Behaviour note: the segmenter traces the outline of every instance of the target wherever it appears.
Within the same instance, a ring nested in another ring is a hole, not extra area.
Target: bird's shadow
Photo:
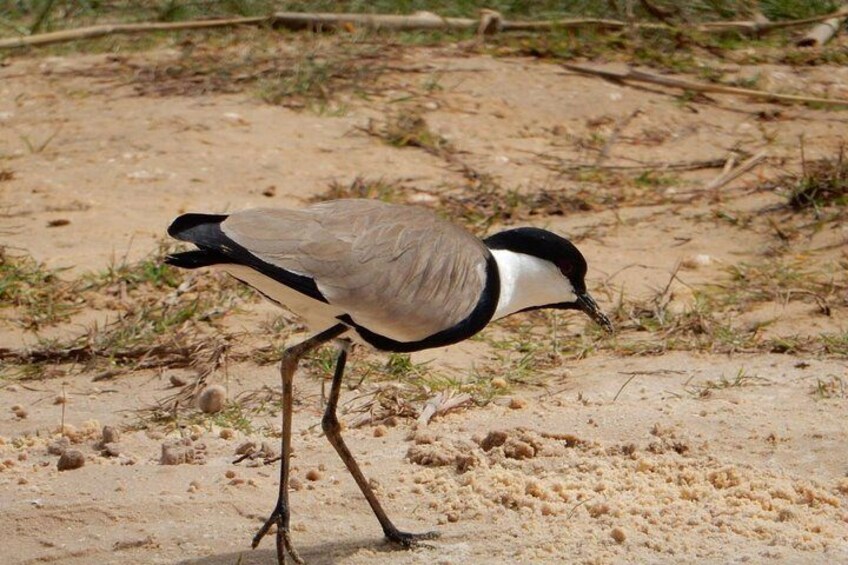
[[[411,550],[392,543],[384,539],[362,538],[342,541],[336,540],[328,541],[310,546],[304,546],[296,548],[307,565],[333,565],[364,549],[380,553],[407,552]],[[263,549],[238,551],[206,556],[201,558],[179,561],[179,565],[273,565],[277,564],[276,552],[272,545],[270,549]],[[434,548],[426,543],[421,543],[415,549],[424,551]]]

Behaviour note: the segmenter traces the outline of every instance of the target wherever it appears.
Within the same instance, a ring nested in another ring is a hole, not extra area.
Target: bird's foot
[[[290,555],[293,561],[298,564],[302,565],[304,562],[292,544],[288,525],[280,506],[278,505],[254,537],[252,543],[252,548],[256,549],[263,538],[268,532],[273,525],[277,525],[276,538],[276,545],[278,564],[284,565],[286,561],[286,554]]]
[[[437,539],[441,534],[437,531],[433,531],[421,533],[413,533],[405,532],[395,529],[384,531],[387,540],[407,548],[414,547],[419,544],[420,541]]]

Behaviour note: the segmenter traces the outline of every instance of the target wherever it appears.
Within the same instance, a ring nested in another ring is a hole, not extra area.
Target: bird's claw
[[[286,554],[290,555],[294,562],[300,565],[304,564],[304,561],[294,547],[292,543],[288,526],[284,525],[283,515],[278,506],[273,512],[254,537],[251,544],[253,549],[256,549],[261,541],[273,525],[277,525],[276,538],[276,545],[278,564],[284,565],[286,560]]]
[[[440,535],[439,531],[434,531],[419,533],[411,533],[398,530],[391,530],[389,531],[385,531],[385,537],[391,542],[407,548],[414,547],[419,544],[420,541],[437,539]]]

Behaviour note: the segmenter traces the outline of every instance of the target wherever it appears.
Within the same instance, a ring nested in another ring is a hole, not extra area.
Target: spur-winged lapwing
[[[198,249],[169,256],[165,262],[182,268],[218,267],[299,316],[318,334],[285,350],[281,365],[283,398],[281,474],[277,507],[252,541],[255,548],[272,525],[277,524],[277,557],[283,564],[286,552],[301,562],[289,539],[288,479],[291,442],[293,375],[301,357],[321,344],[347,334],[382,351],[409,352],[453,344],[473,336],[491,321],[518,312],[542,308],[582,310],[608,331],[612,325],[588,293],[584,279],[588,264],[573,243],[549,231],[526,227],[504,231],[482,240],[425,209],[370,200],[350,199],[324,202],[300,210],[252,209],[228,215],[186,214],[177,218],[167,230],[172,237],[195,244]],[[436,537],[434,533],[412,534],[397,530],[386,514],[342,438],[336,411],[348,345],[342,342],[321,426],[361,489],[389,540],[408,546],[419,540]]]

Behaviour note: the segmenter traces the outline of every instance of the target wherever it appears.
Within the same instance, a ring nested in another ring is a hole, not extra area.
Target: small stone
[[[192,480],[189,485],[187,492],[194,493],[194,492],[198,492],[201,488],[201,483],[197,480]]]
[[[509,408],[515,410],[525,408],[528,402],[524,399],[519,397],[514,397],[510,399]]]
[[[317,481],[321,479],[323,475],[318,469],[312,469],[306,472],[305,478],[310,481]]]
[[[378,438],[381,437],[385,436],[387,432],[387,429],[385,425],[379,425],[373,428],[373,436]]]
[[[19,408],[19,409],[14,411],[14,415],[19,419],[23,419],[27,418],[28,414],[27,410],[23,408]]]
[[[209,414],[220,412],[224,407],[226,400],[226,391],[222,385],[209,385],[199,395],[197,401],[198,408],[203,412]]]
[[[234,438],[235,436],[235,431],[229,428],[222,428],[219,433],[219,437],[222,439],[228,440]]]
[[[59,405],[66,404],[67,398],[63,395],[57,395],[54,399],[53,404],[55,405]]]
[[[182,377],[178,375],[172,374],[169,378],[170,384],[174,387],[181,387],[186,385],[187,381]]]
[[[19,404],[14,404],[10,409],[13,413],[18,411],[23,410],[23,406]]]
[[[276,194],[276,186],[274,185],[270,185],[262,191],[262,195],[270,198],[275,196]]]
[[[626,540],[626,535],[622,529],[615,527],[617,528],[613,528],[610,534],[612,538],[616,543],[621,544]]]
[[[459,517],[458,513],[454,512],[448,512],[446,516],[448,522],[453,523],[458,522],[459,518]]]
[[[61,471],[72,470],[80,468],[85,465],[85,457],[81,451],[68,449],[63,452],[59,459],[57,466],[58,470]]]
[[[273,459],[277,457],[277,452],[275,448],[271,446],[268,442],[263,441],[260,446],[260,454],[266,459]]]
[[[225,473],[225,477],[231,479],[235,478],[236,476],[236,472],[233,470],[227,470]]]
[[[101,449],[101,454],[107,457],[118,457],[121,453],[121,449],[118,443],[112,442],[102,444]]]
[[[292,477],[289,482],[289,486],[290,490],[295,491],[300,491],[303,487],[303,483],[296,477]]]
[[[101,434],[101,442],[103,445],[111,443],[116,443],[120,441],[120,434],[118,430],[114,427],[108,425],[103,427]]]
[[[257,450],[257,444],[253,441],[245,441],[236,448],[235,453],[237,455],[247,455],[252,453]]]
[[[493,388],[499,389],[503,389],[507,387],[508,385],[507,381],[504,378],[500,377],[496,377],[491,380],[491,384]]]
[[[696,255],[684,258],[681,262],[681,266],[687,269],[697,269],[701,267],[705,267],[711,265],[713,261],[712,256],[705,254],[696,254]]]
[[[20,485],[24,485],[28,484],[28,480],[24,477],[19,477],[17,481],[17,484]]]
[[[52,442],[48,444],[47,449],[48,454],[53,455],[62,455],[70,446],[70,440],[66,437],[63,436]]]

